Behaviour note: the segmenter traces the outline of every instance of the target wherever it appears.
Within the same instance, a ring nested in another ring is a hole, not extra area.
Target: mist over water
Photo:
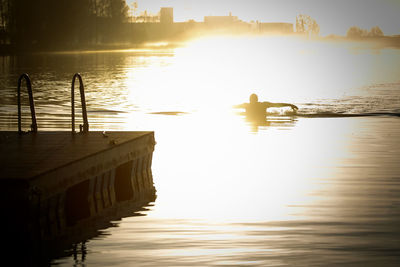
[[[70,130],[70,83],[74,72],[81,72],[85,84],[90,130],[154,130],[157,143],[152,168],[158,200],[138,217],[129,217],[113,222],[116,226],[101,231],[97,237],[88,241],[78,255],[53,260],[61,266],[79,265],[114,266],[239,266],[319,266],[345,264],[364,266],[396,266],[400,260],[400,232],[397,226],[400,219],[400,146],[398,141],[400,136],[400,49],[376,49],[356,43],[313,42],[289,37],[216,38],[196,40],[180,48],[169,49],[40,54],[0,57],[0,130],[13,130],[17,129],[16,84],[19,74],[26,72],[32,79],[39,130]],[[257,93],[261,101],[294,103],[299,108],[297,117],[280,110],[273,111],[262,121],[249,120],[234,105],[247,102],[251,93]],[[378,116],[345,117],[341,115],[364,115],[378,112]],[[28,106],[24,120],[26,130],[29,124]]]

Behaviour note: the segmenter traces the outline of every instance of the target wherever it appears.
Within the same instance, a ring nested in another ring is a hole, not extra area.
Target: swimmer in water
[[[264,101],[265,102],[260,102],[258,101],[258,97],[255,93],[250,95],[249,103],[244,103],[240,105],[235,106],[235,107],[240,108],[244,108],[245,110],[247,115],[256,116],[266,116],[268,107],[269,108],[274,107],[278,108],[283,107],[288,107],[292,108],[293,112],[296,112],[298,109],[298,107],[292,104],[286,103],[275,103]]]

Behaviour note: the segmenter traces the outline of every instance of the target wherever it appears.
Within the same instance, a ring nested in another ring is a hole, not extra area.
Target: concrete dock
[[[15,228],[12,236],[32,240],[53,240],[70,232],[75,225],[84,223],[103,216],[124,203],[129,202],[145,203],[155,200],[155,189],[151,170],[152,156],[155,144],[154,132],[88,132],[84,133],[60,132],[37,132],[21,133],[9,131],[0,132],[0,211],[5,215],[2,224],[9,228]]]

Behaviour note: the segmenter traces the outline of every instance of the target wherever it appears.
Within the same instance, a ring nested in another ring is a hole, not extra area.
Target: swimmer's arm
[[[288,103],[277,103],[267,102],[263,102],[266,106],[266,108],[275,107],[291,107],[293,111],[297,111],[298,109],[299,108],[295,105]]]
[[[244,104],[234,105],[233,108],[246,108],[246,103],[242,103]]]

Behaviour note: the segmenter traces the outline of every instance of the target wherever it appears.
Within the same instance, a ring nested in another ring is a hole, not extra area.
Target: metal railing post
[[[27,87],[29,98],[29,100],[31,115],[32,122],[31,127],[31,131],[35,133],[37,132],[37,127],[35,110],[33,96],[32,90],[31,81],[28,75],[29,74],[24,73],[19,77],[18,82],[18,86],[17,90],[18,96],[17,100],[18,104],[18,131],[21,135],[22,131],[21,114],[21,85],[22,79],[25,79]]]
[[[72,132],[75,133],[75,118],[74,97],[74,93],[75,81],[77,77],[79,79],[80,87],[80,91],[81,101],[82,111],[83,125],[84,126],[80,125],[80,132],[84,132],[85,133],[89,131],[89,126],[87,116],[86,104],[84,91],[84,87],[81,75],[79,73],[75,73],[72,80],[71,91],[71,105],[72,125]]]

